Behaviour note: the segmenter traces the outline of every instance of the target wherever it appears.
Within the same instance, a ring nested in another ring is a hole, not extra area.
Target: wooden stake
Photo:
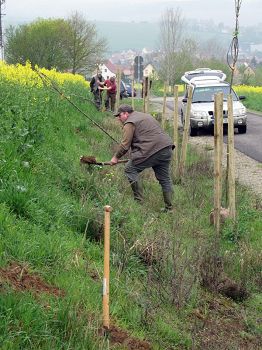
[[[174,178],[176,177],[178,168],[178,151],[179,147],[178,132],[178,85],[175,85],[174,88],[174,106],[173,125],[173,142],[174,140],[175,149],[173,155],[173,174]]]
[[[120,99],[121,83],[121,71],[119,67],[117,70],[117,91],[116,98],[115,111],[117,111],[119,107],[120,103]]]
[[[190,116],[192,100],[193,89],[192,86],[189,86],[188,89],[188,94],[186,110],[185,117],[183,135],[182,144],[180,160],[179,165],[179,178],[181,179],[184,173],[186,159],[187,149],[188,140],[190,121]]]
[[[105,104],[105,98],[106,98],[105,94],[107,94],[106,90],[102,90],[100,91],[101,97],[101,111],[104,112],[105,112],[106,109]]]
[[[103,326],[105,329],[109,329],[109,285],[110,263],[110,213],[113,209],[108,205],[104,207],[105,216],[104,217],[104,268],[103,289]]]
[[[234,221],[236,217],[235,189],[235,163],[234,140],[234,128],[233,109],[233,105],[232,94],[231,94],[229,95],[228,96],[227,102],[228,108],[228,167],[227,171],[228,175],[228,184],[227,182],[228,190],[228,196],[229,212],[230,216]]]
[[[147,80],[147,88],[146,92],[147,90],[146,103],[146,113],[150,112],[149,111],[150,93],[150,78],[148,75]]]
[[[145,114],[146,110],[146,88],[147,86],[146,81],[146,77],[144,77],[143,80],[143,111]]]
[[[164,86],[163,99],[163,103],[162,118],[162,126],[163,130],[165,129],[166,121],[166,98],[167,88],[167,84],[168,83],[164,82]]]
[[[134,77],[132,80],[132,101],[131,99],[132,103],[132,105],[133,111],[135,109],[134,104]]]
[[[223,93],[219,93],[215,95],[214,114],[214,222],[217,235],[220,233],[220,215],[222,192],[222,158],[223,136]]]

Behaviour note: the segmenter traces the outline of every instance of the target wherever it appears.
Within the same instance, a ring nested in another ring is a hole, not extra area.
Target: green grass
[[[246,100],[243,102],[248,109],[255,111],[262,112],[262,104],[261,93],[245,92]]]
[[[209,224],[209,216],[213,202],[213,172],[209,159],[189,148],[186,171],[182,183],[174,184],[174,201],[176,210],[173,214],[161,213],[162,199],[160,188],[150,170],[142,175],[146,200],[142,207],[133,202],[131,191],[123,174],[123,164],[112,167],[103,167],[80,165],[79,160],[80,155],[94,155],[100,161],[110,160],[116,146],[114,142],[52,91],[44,89],[26,89],[20,86],[12,85],[0,81],[1,94],[0,177],[0,266],[5,269],[12,261],[24,265],[31,274],[37,274],[47,283],[64,291],[65,297],[57,297],[44,293],[35,294],[33,290],[14,290],[10,284],[1,279],[0,292],[0,349],[107,349],[107,342],[98,334],[102,323],[102,302],[101,293],[103,273],[103,243],[97,239],[103,234],[103,207],[110,204],[113,209],[111,216],[111,269],[110,310],[112,322],[139,339],[147,339],[154,349],[191,349],[194,333],[192,326],[192,312],[198,308],[203,293],[199,283],[200,265],[206,254],[213,249],[214,230]],[[257,323],[258,315],[261,258],[261,210],[256,209],[255,197],[237,185],[238,220],[236,224],[229,223],[224,226],[221,237],[219,255],[223,258],[225,272],[248,289],[251,297],[240,307],[247,312],[247,334],[258,336],[260,329]],[[121,137],[121,127],[111,114],[97,112],[93,105],[75,97],[74,101],[92,118],[103,126],[118,141]],[[83,96],[88,94],[80,85],[64,86],[68,94],[72,93]],[[136,109],[142,109],[141,101],[136,100]],[[110,344],[110,348],[124,348]]]

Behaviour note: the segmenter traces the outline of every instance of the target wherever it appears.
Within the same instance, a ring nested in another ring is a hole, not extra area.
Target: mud
[[[31,291],[35,294],[46,293],[54,295],[60,297],[65,295],[64,291],[56,287],[50,285],[45,282],[36,274],[32,274],[28,271],[28,267],[14,262],[12,262],[8,267],[4,268],[0,268],[0,284],[6,283],[10,285],[14,290],[19,291]]]
[[[81,156],[80,158],[80,162],[86,164],[97,164],[97,161],[95,157],[93,156]]]
[[[150,343],[146,341],[135,338],[129,335],[127,331],[120,329],[120,328],[113,325],[113,326],[110,327],[109,334],[109,340],[112,345],[122,345],[123,349],[132,350],[152,350],[152,347]],[[101,330],[101,333],[104,334],[104,330]]]

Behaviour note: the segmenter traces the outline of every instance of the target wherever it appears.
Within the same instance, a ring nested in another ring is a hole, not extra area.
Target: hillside
[[[0,165],[0,349],[77,349],[81,350],[130,349],[259,349],[261,342],[261,233],[262,229],[261,204],[256,197],[244,188],[237,186],[237,198],[238,218],[236,223],[226,222],[218,241],[208,220],[213,204],[213,166],[206,153],[200,154],[190,147],[187,157],[186,170],[182,183],[175,181],[173,188],[175,211],[171,213],[161,213],[162,200],[160,188],[150,170],[142,174],[146,201],[141,207],[133,201],[131,191],[123,174],[123,165],[107,166],[81,165],[79,159],[81,155],[92,155],[102,161],[109,160],[117,144],[91,122],[96,122],[117,140],[121,139],[121,128],[111,114],[97,111],[91,101],[88,85],[82,77],[43,70],[47,80],[45,84],[29,65],[13,67],[0,63],[1,104]],[[110,332],[108,338],[103,336],[102,323],[103,239],[105,204],[112,207],[111,219]],[[65,96],[87,114],[89,119],[70,105]],[[64,93],[60,95],[52,88],[51,82]],[[142,102],[136,101],[137,109]]]
[[[136,22],[105,21],[92,21],[96,26],[99,36],[105,37],[108,42],[108,53],[131,49],[136,50],[139,52],[144,48],[155,49],[155,50],[159,48],[159,22]],[[225,27],[226,31],[224,32],[216,25],[212,22],[203,22],[193,19],[185,22],[185,28],[184,33],[185,37],[193,39],[198,43],[213,40],[216,44],[226,48],[228,48],[232,37],[233,29],[231,30],[227,27]],[[242,26],[239,35],[239,41],[240,47],[252,44],[261,44],[261,25],[255,25],[251,26]],[[17,18],[7,17],[5,20],[5,28],[11,25],[14,26],[21,25],[33,21],[33,19],[18,20]]]

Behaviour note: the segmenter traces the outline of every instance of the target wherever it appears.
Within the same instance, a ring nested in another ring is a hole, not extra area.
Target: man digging
[[[114,114],[123,125],[123,138],[116,152],[110,161],[112,166],[117,164],[120,158],[131,148],[131,158],[126,165],[125,169],[125,173],[131,185],[135,200],[143,202],[143,192],[141,183],[139,179],[139,175],[144,169],[149,168],[153,169],[156,177],[162,188],[165,205],[164,211],[169,211],[173,209],[172,198],[172,184],[170,174],[170,164],[172,157],[172,150],[174,146],[171,139],[161,128],[158,122],[149,114],[134,111],[131,106],[123,104],[119,106],[118,111]]]

